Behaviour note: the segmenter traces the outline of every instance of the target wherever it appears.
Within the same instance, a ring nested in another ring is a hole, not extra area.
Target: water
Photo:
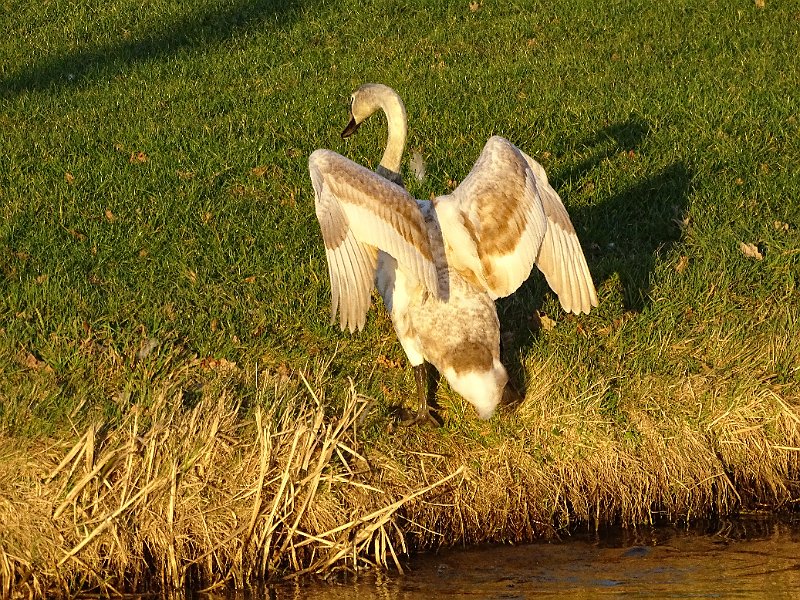
[[[275,585],[258,594],[247,594],[251,598],[340,600],[378,598],[385,600],[419,600],[433,598],[472,598],[505,600],[556,597],[563,599],[625,596],[632,598],[800,598],[800,518],[787,521],[749,519],[723,524],[712,530],[688,530],[670,527],[610,531],[599,534],[577,534],[559,542],[449,550],[410,559],[406,574],[363,574],[333,583],[322,581]]]

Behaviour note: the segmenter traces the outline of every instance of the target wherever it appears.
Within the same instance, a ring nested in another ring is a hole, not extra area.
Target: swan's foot
[[[407,411],[406,418],[399,421],[399,424],[403,426],[410,426],[415,425],[419,426],[430,425],[434,427],[439,427],[443,426],[444,422],[442,418],[434,408],[430,407],[421,408],[417,412]]]

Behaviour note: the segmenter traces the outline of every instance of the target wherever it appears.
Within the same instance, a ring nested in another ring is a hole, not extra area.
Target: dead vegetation
[[[114,426],[98,423],[80,432],[73,441],[0,437],[0,589],[5,598],[91,590],[113,595],[117,592],[248,585],[258,581],[346,569],[385,567],[402,569],[402,555],[446,545],[522,541],[561,533],[576,525],[635,524],[709,517],[749,509],[776,510],[796,506],[800,497],[800,392],[753,367],[747,377],[726,367],[668,379],[643,374],[585,384],[564,376],[556,360],[527,366],[532,384],[521,408],[487,422],[478,422],[455,397],[445,401],[447,426],[441,429],[391,428],[353,388],[335,412],[324,398],[324,378],[318,373],[293,372],[278,383],[270,379],[252,407],[243,406],[232,390],[207,393],[192,407],[174,385],[129,408]],[[755,365],[776,348],[764,345],[750,357]]]

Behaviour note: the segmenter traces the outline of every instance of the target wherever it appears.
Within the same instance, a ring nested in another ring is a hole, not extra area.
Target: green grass
[[[528,365],[550,360],[585,392],[597,381],[660,379],[736,367],[729,348],[773,343],[777,350],[747,365],[763,380],[797,387],[800,250],[800,117],[798,113],[800,6],[770,1],[763,10],[750,2],[484,2],[473,12],[468,2],[374,1],[325,2],[225,1],[86,2],[5,0],[0,51],[0,427],[15,436],[54,433],[101,414],[113,419],[163,382],[184,377],[188,396],[216,378],[255,399],[255,376],[274,377],[329,359],[326,384],[332,402],[353,377],[360,392],[376,397],[381,407],[413,397],[413,380],[407,369],[375,367],[380,358],[404,359],[385,313],[373,309],[366,332],[351,336],[328,325],[329,286],[305,159],[317,147],[331,148],[374,167],[384,144],[384,124],[375,118],[348,144],[337,136],[347,120],[345,97],[363,81],[380,81],[396,87],[406,102],[410,120],[409,147],[422,150],[430,177],[422,184],[406,176],[412,194],[425,198],[465,176],[489,135],[502,134],[542,161],[573,216],[600,294],[600,308],[587,318],[565,318],[538,275],[499,307],[504,328],[513,334],[509,361],[520,378]],[[539,308],[559,323],[552,332],[532,330],[529,316]],[[190,368],[191,360],[213,357],[236,363],[235,370]],[[756,243],[765,255],[761,262],[742,256],[739,242]],[[622,419],[631,390],[604,408]],[[136,357],[149,338],[159,343],[149,354]],[[727,355],[714,353],[723,339]]]

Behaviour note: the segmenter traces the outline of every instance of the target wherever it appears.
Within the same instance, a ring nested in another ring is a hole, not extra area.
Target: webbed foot
[[[399,422],[401,425],[406,426],[416,425],[420,426],[429,425],[435,427],[439,427],[443,426],[444,422],[442,418],[434,408],[430,407],[427,407],[423,409],[422,408],[415,413],[411,413],[410,418]]]

